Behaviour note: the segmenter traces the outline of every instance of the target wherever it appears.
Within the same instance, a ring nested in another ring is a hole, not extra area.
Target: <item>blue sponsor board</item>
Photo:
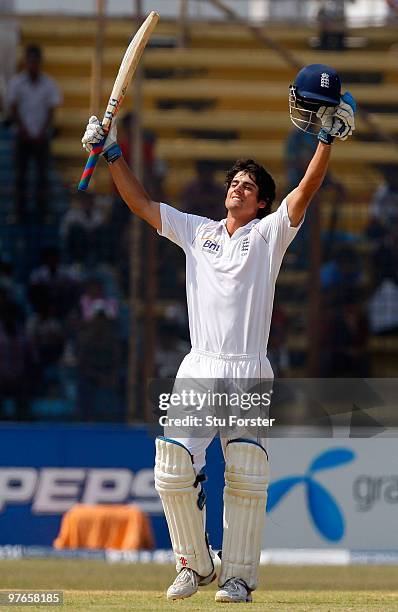
[[[0,545],[28,545],[51,546],[59,531],[62,515],[76,503],[99,504],[108,503],[136,503],[150,516],[157,548],[170,548],[170,542],[160,500],[154,488],[153,475],[155,434],[144,426],[92,425],[4,425],[0,426]],[[213,547],[221,547],[222,531],[222,511],[223,461],[219,441],[214,440],[207,453],[207,471],[209,479],[206,484],[208,529]]]

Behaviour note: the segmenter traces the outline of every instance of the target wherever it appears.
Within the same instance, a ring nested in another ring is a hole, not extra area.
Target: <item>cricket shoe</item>
[[[226,582],[222,588],[218,590],[215,596],[215,602],[234,603],[246,603],[252,602],[252,598],[251,593],[243,579],[237,578],[229,578]]]
[[[179,573],[172,584],[167,591],[167,599],[173,600],[181,599],[189,597],[193,595],[198,591],[199,581],[200,580],[198,574],[193,570],[189,568],[183,568]]]

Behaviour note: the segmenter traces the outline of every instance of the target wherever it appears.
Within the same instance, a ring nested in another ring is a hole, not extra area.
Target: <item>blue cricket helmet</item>
[[[304,131],[311,133],[316,133],[319,129],[319,122],[317,119],[316,114],[321,106],[335,107],[340,103],[341,89],[341,80],[335,69],[325,64],[311,64],[301,69],[297,75],[293,85],[290,86],[289,101],[290,117],[294,125]]]
[[[341,89],[341,81],[339,76],[333,68],[323,64],[312,64],[301,69],[296,78],[294,84],[296,91],[296,95],[305,101],[306,100],[318,102],[325,106],[336,106],[340,103]]]

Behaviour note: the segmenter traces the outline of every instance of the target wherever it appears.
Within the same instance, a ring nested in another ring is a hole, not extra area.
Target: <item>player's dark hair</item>
[[[236,174],[240,172],[246,172],[256,184],[259,190],[258,193],[258,201],[262,200],[266,202],[266,207],[258,209],[257,216],[260,219],[270,214],[272,204],[275,198],[275,192],[276,188],[275,183],[271,175],[267,172],[263,166],[250,159],[244,160],[239,158],[235,163],[227,172],[225,182],[226,192],[227,192]]]

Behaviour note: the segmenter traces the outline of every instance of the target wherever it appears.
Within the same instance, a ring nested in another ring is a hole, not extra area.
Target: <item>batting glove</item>
[[[116,121],[112,121],[110,130],[107,135],[102,126],[99,120],[96,116],[91,116],[87,125],[86,130],[81,141],[84,149],[90,153],[93,146],[101,142],[106,137],[101,155],[103,155],[116,143],[117,137]]]
[[[334,107],[321,106],[317,112],[316,115],[321,122],[322,128],[329,133],[332,128],[333,124],[333,116],[335,112],[336,108]]]
[[[354,114],[356,110],[356,102],[353,96],[347,91],[341,98],[340,104],[335,109],[333,117],[333,125],[330,134],[344,141],[351,135],[355,129],[355,119]]]
[[[317,112],[316,116],[321,122],[321,129],[318,134],[318,139],[324,143],[329,145],[333,143],[334,138],[330,135],[333,125],[333,116],[335,112],[335,107],[321,106]]]

